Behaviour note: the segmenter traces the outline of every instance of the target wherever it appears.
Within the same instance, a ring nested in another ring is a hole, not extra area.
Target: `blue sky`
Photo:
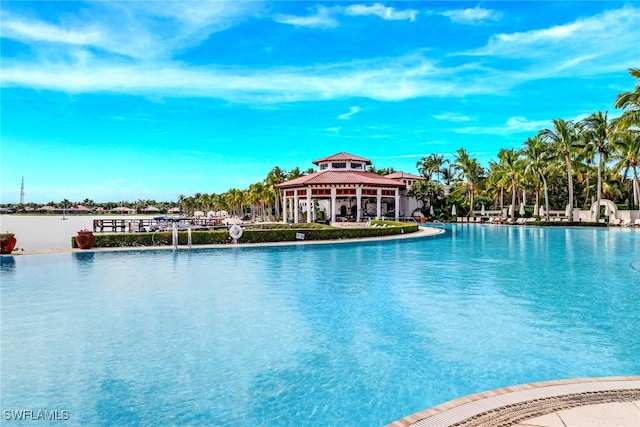
[[[592,1],[441,2],[435,1],[371,2],[235,1],[91,2],[1,1],[1,112],[0,203],[19,202],[21,176],[25,178],[26,202],[92,199],[97,202],[144,199],[175,200],[182,194],[222,192],[262,180],[273,167],[308,169],[312,160],[344,150],[371,159],[376,166],[416,173],[415,162],[433,152],[451,157],[456,148],[464,147],[485,165],[501,148],[520,147],[524,141],[558,117],[577,120],[597,110],[619,116],[613,105],[617,93],[632,90],[635,84],[627,69],[640,66],[640,4],[636,2]]]

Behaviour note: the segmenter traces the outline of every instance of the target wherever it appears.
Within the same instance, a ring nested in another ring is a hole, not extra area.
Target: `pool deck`
[[[208,249],[261,247],[278,246],[307,245],[337,244],[363,242],[400,240],[431,237],[445,233],[444,229],[433,227],[419,227],[417,232],[374,237],[358,238],[331,240],[302,240],[279,242],[251,243],[221,244],[199,245],[192,245],[191,249]],[[80,252],[84,253],[91,252],[118,251],[162,250],[174,250],[173,245],[166,245],[162,246],[151,246],[117,247],[84,249],[70,248],[58,248],[14,251],[11,255],[3,255],[3,256],[47,254]],[[179,245],[177,250],[181,251],[190,249],[187,245]]]
[[[443,427],[447,426],[484,427],[512,426],[517,427],[640,427],[640,376],[628,376],[561,380],[528,384],[504,388],[462,397],[414,414],[389,424],[388,427]]]

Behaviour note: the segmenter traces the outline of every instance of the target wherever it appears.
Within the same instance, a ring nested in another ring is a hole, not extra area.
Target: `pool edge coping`
[[[607,377],[574,378],[528,383],[481,392],[460,397],[412,414],[387,424],[388,427],[428,426],[433,427],[448,426],[464,422],[504,407],[513,406],[515,412],[519,404],[574,394],[596,393],[607,391],[636,391],[640,394],[640,376],[615,376]],[[583,405],[598,404],[597,400]],[[564,409],[558,406],[557,410]]]

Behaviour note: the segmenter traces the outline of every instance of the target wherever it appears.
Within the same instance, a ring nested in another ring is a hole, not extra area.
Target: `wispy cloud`
[[[418,11],[412,9],[400,10],[377,3],[371,5],[352,5],[345,7],[341,6],[327,7],[320,5],[316,5],[310,8],[311,14],[305,16],[277,14],[272,18],[277,22],[302,27],[318,28],[325,29],[336,27],[340,25],[339,18],[340,15],[345,15],[353,17],[364,16],[376,16],[384,20],[392,21],[405,20],[415,21]]]
[[[476,24],[488,21],[496,21],[502,19],[502,14],[494,10],[482,8],[480,6],[476,6],[475,8],[459,9],[441,12],[440,15],[446,16],[453,22],[459,24]]]
[[[415,21],[418,11],[413,9],[403,10],[397,10],[392,7],[387,7],[379,3],[370,6],[364,5],[352,5],[347,7],[344,11],[345,14],[351,16],[361,16],[374,15],[386,20],[406,20]]]
[[[333,28],[339,25],[339,21],[333,16],[334,10],[321,5],[317,5],[312,8],[312,15],[301,16],[277,14],[273,17],[274,21],[285,24],[302,27],[319,28]]]
[[[452,132],[466,134],[484,134],[507,135],[517,133],[536,132],[550,126],[551,120],[530,120],[525,117],[519,116],[513,116],[508,119],[504,126],[471,126],[460,128],[452,129]]]
[[[456,122],[466,122],[471,121],[474,119],[472,117],[458,113],[452,112],[444,112],[439,114],[433,115],[434,118],[438,120]]]
[[[178,1],[113,3],[109,2],[95,2],[95,7],[84,9],[82,19],[78,16],[60,18],[58,23],[41,21],[33,18],[27,18],[3,11],[0,22],[2,37],[12,39],[40,47],[58,44],[67,45],[75,45],[135,59],[166,57],[186,47],[192,47],[207,39],[212,33],[225,30],[252,13],[258,3],[226,1],[221,0],[213,2],[182,2]]]
[[[348,113],[346,113],[340,114],[337,118],[340,120],[346,120],[351,118],[351,117],[359,112],[360,112],[360,108],[357,106],[351,106]]]
[[[481,94],[502,94],[523,83],[558,77],[596,76],[637,66],[638,57],[632,46],[640,46],[640,9],[629,7],[609,11],[560,26],[519,33],[499,34],[489,39],[484,47],[457,55],[472,58],[452,67],[426,51],[391,57],[379,57],[306,66],[252,67],[243,66],[189,65],[174,58],[185,49],[195,47],[212,32],[253,15],[254,10],[240,10],[233,1],[223,7],[220,2],[193,2],[156,5],[143,2],[125,2],[117,7],[128,8],[120,20],[89,18],[62,25],[32,20],[2,12],[1,37],[16,39],[34,48],[32,57],[3,57],[1,87],[24,87],[74,93],[116,93],[153,97],[194,97],[213,98],[256,105],[290,102],[341,99],[357,97],[386,101],[426,97],[462,97]],[[434,119],[464,122],[467,117],[440,113]],[[108,8],[107,17],[111,17],[115,6],[97,3],[97,8]],[[325,9],[315,8],[315,16],[332,15]],[[163,20],[173,23],[156,30]],[[376,4],[360,11],[379,10]],[[509,67],[504,66],[504,59],[512,61]],[[580,45],[579,50],[566,48]]]
[[[607,11],[587,18],[583,18],[574,22],[542,29],[508,34],[498,34],[492,37],[486,46],[468,53],[473,55],[488,56],[496,56],[512,58],[548,58],[551,54],[551,59],[558,63],[572,62],[579,63],[605,55],[614,57],[625,51],[629,51],[629,46],[640,46],[640,32],[632,30],[640,27],[640,9],[629,7],[619,9]],[[636,62],[638,58],[637,49],[634,53]],[[629,54],[623,54],[622,58],[629,58]]]

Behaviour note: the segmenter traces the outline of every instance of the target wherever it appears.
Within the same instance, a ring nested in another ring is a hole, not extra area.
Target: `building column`
[[[293,198],[294,206],[293,205],[294,210],[293,215],[294,219],[294,223],[298,223],[299,221],[299,210],[300,212],[299,204],[298,191],[296,188],[294,191],[294,200]]]
[[[286,194],[283,194],[282,206],[283,210],[283,223],[287,223],[288,217],[287,219],[288,214],[287,209],[288,211],[288,205],[287,207],[288,201]],[[286,193],[286,189],[285,192],[283,193]]]
[[[335,222],[336,218],[336,207],[337,199],[336,201],[337,196],[335,187],[331,187],[331,222]]]
[[[312,207],[311,188],[309,187],[308,186],[306,195],[307,203],[307,223],[313,222],[312,221]]]
[[[356,213],[357,219],[356,217],[356,222],[361,222],[362,212],[361,199],[362,201],[362,188],[357,186],[356,191],[356,198],[357,208]]]
[[[395,220],[397,221],[400,219],[399,218],[400,204],[399,206],[400,200],[399,190],[397,187],[395,190]]]
[[[382,193],[382,189],[380,188],[377,189],[376,204],[376,210],[377,208],[376,219],[378,219],[378,221],[381,217],[381,205]]]

